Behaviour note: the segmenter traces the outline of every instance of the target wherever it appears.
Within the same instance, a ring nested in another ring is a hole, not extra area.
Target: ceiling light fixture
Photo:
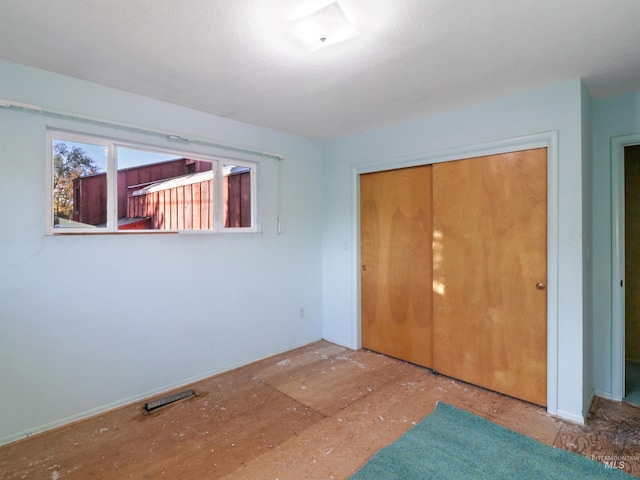
[[[343,41],[361,34],[350,22],[339,5],[336,1],[314,12],[309,15],[287,23],[285,27],[290,33],[304,44],[308,50],[312,52]]]

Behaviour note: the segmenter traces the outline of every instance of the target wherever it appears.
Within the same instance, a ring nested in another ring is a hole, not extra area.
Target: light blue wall
[[[612,282],[612,230],[611,226],[612,210],[611,139],[615,137],[640,134],[640,90],[629,94],[594,102],[593,109],[593,151],[594,157],[593,180],[593,262],[594,281],[592,299],[593,307],[593,336],[594,340],[593,361],[593,382],[596,393],[606,398],[614,396],[616,388],[612,385],[614,364],[612,356],[621,354],[622,345],[617,344],[612,337],[612,288],[616,288]]]
[[[583,303],[584,326],[583,335],[583,350],[584,354],[583,367],[583,411],[585,415],[589,410],[594,394],[593,371],[593,306],[592,302],[593,280],[593,264],[592,260],[593,240],[593,144],[592,137],[593,123],[592,100],[585,86],[582,84],[582,102],[581,106],[582,122],[582,156],[583,160],[582,169],[583,204],[582,214],[583,222]]]
[[[156,139],[0,108],[0,343],[0,443],[124,403],[321,338],[322,307],[321,288],[322,149],[320,143],[259,128],[97,85],[0,61],[0,98],[17,101],[110,121],[182,134],[284,155],[282,183],[282,233],[277,235],[278,181],[278,160],[259,159],[258,184],[262,233],[218,235],[153,235],[45,236],[45,130],[46,126],[156,143]],[[304,318],[299,318],[300,307],[304,307]]]
[[[482,144],[544,132],[557,131],[559,140],[558,157],[557,190],[549,193],[558,197],[557,253],[559,258],[557,288],[558,304],[557,415],[578,420],[583,419],[583,317],[582,134],[582,84],[577,80],[562,84],[362,134],[325,143],[323,253],[323,336],[331,341],[352,347],[358,347],[358,330],[357,251],[358,245],[354,191],[356,184],[352,177],[354,168],[362,164],[400,161],[405,157]]]

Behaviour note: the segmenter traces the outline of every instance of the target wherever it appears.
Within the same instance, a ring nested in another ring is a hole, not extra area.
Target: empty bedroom
[[[634,388],[638,291],[634,279],[636,155],[640,140],[640,63],[638,59],[640,4],[635,0],[481,0],[183,0],[0,0],[0,337],[0,479],[243,478],[254,479],[485,478],[632,478],[640,475],[640,410]]]

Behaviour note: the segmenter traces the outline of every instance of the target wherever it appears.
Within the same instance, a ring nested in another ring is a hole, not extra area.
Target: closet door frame
[[[405,157],[374,160],[356,165],[351,170],[352,199],[352,211],[356,213],[352,221],[352,238],[356,239],[355,246],[352,250],[352,305],[354,310],[352,318],[355,323],[352,329],[352,343],[361,348],[361,301],[360,270],[360,174],[424,165],[539,148],[547,148],[547,289],[547,412],[553,415],[557,415],[558,395],[558,277],[559,270],[558,249],[559,240],[558,215],[558,131],[552,131],[493,142],[429,152]]]

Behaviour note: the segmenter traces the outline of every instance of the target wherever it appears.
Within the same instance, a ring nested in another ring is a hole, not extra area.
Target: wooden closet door
[[[361,313],[362,347],[427,367],[431,367],[432,357],[431,296],[432,278],[431,165],[421,166],[360,175],[361,288]]]
[[[547,149],[525,151],[442,163],[433,166],[433,283],[434,287],[433,314],[434,369],[444,374],[540,405],[546,405],[547,367],[546,273],[547,255]]]

